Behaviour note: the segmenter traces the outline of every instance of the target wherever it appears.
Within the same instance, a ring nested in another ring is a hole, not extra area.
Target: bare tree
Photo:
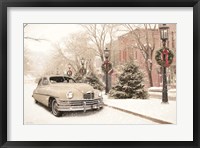
[[[53,45],[55,49],[54,54],[55,60],[57,63],[57,67],[61,66],[61,63],[65,65],[66,68],[66,65],[71,64],[72,69],[76,71],[78,68],[76,60],[70,58],[70,56],[66,50],[66,48],[61,46],[61,44],[59,43],[57,43]]]
[[[134,46],[135,49],[139,49],[143,56],[145,64],[147,75],[148,75],[149,83],[150,86],[153,86],[152,73],[152,62],[153,54],[155,47],[155,32],[157,31],[156,26],[157,28],[157,24],[141,24],[137,25],[133,24],[126,24],[123,26],[129,30],[133,38],[134,42],[136,42],[136,44]]]
[[[90,47],[88,35],[82,32],[78,32],[80,33],[75,33],[70,35],[70,37],[66,38],[66,39],[55,46],[58,51],[60,55],[66,59],[66,61],[70,63],[75,71],[78,71],[81,67],[81,59],[84,58],[85,62],[84,64],[87,68],[88,70],[93,71],[93,62],[96,55],[95,52],[91,46]]]
[[[34,61],[38,61],[38,59],[32,55],[31,55],[28,45],[27,47],[27,42],[26,42],[27,40],[32,41],[39,42],[44,41],[48,41],[47,39],[39,38],[30,36],[29,34],[28,36],[29,31],[26,29],[32,25],[26,24],[24,24],[24,69],[25,73],[30,72],[32,70]]]
[[[104,49],[105,51],[106,46],[109,46],[109,49],[112,50],[113,37],[115,32],[114,27],[118,25],[115,24],[85,24],[81,26],[84,28],[89,36],[89,38],[92,44],[96,46],[95,47],[94,49],[96,53],[101,59],[103,61],[105,60],[104,53]],[[105,44],[108,43],[110,44]]]
[[[49,41],[49,40],[41,38],[37,38],[25,35],[24,38],[25,39],[27,39],[40,42],[41,41]],[[25,28],[26,28],[31,25],[27,24],[24,24],[24,35],[25,33]]]

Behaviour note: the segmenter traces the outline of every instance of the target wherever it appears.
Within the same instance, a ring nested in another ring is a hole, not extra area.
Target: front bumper
[[[69,100],[57,102],[58,103],[57,108],[58,111],[83,111],[85,112],[87,110],[99,109],[103,107],[104,103],[103,105],[103,99],[101,98],[97,99],[90,99],[74,100]]]

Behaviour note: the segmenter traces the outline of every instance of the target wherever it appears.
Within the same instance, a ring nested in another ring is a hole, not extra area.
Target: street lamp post
[[[82,68],[81,67],[80,72],[82,76],[86,74],[86,68],[85,70],[84,65],[85,61],[84,58],[81,58],[81,62]]]
[[[108,89],[108,69],[109,59],[108,61],[109,54],[109,50],[106,48],[104,51],[105,58],[105,62],[104,62],[106,67],[105,68],[105,75],[106,83],[105,94],[107,94],[109,90]]]
[[[165,66],[161,67],[163,68],[163,83],[162,98],[162,103],[168,103],[168,96],[167,81],[166,68]],[[163,25],[159,27],[161,40],[162,40],[163,48],[166,48],[166,42],[168,39],[168,31],[169,27],[167,26],[165,25],[167,24],[163,24]],[[167,58],[164,56],[166,56],[164,53],[163,58],[163,59]]]
[[[85,62],[84,58],[81,58],[81,63],[83,69],[84,67],[84,62]]]
[[[72,75],[71,64],[68,64],[68,69],[67,74],[70,78]]]

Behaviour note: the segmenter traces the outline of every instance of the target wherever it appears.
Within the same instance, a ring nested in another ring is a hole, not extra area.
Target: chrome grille
[[[84,105],[91,105],[98,104],[98,100],[73,100],[69,101],[69,104],[72,106],[83,106],[85,102],[86,104]]]
[[[83,93],[83,98],[86,99],[94,99],[94,93],[85,93],[84,95]]]

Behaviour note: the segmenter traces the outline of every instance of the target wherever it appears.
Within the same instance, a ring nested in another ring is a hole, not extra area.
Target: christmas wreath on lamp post
[[[155,58],[158,64],[163,67],[168,67],[172,64],[174,55],[171,49],[170,51],[169,48],[165,47],[164,47],[162,48],[157,51],[156,52]]]
[[[103,72],[105,73],[110,71],[112,68],[112,64],[107,60],[105,61],[104,62],[101,67]]]
[[[173,52],[166,47],[166,41],[168,40],[169,28],[166,24],[163,24],[159,26],[160,34],[160,39],[162,40],[163,46],[162,48],[157,51],[156,52],[155,59],[157,62],[162,68],[163,77],[163,81],[162,98],[162,103],[168,103],[168,97],[167,80],[167,75],[166,71],[167,67],[168,67],[172,64],[174,55]]]

